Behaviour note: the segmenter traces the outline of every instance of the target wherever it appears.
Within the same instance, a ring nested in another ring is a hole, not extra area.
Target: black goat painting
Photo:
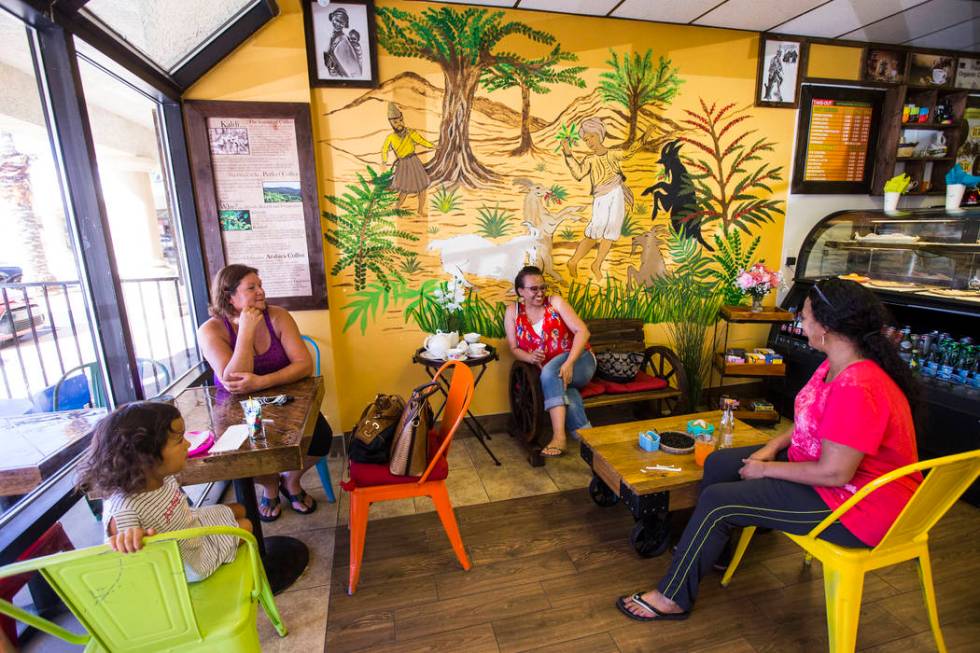
[[[643,191],[641,195],[652,195],[652,219],[656,219],[659,209],[670,211],[670,219],[674,230],[698,241],[706,250],[715,251],[704,239],[700,229],[701,222],[694,185],[686,168],[680,158],[679,150],[682,144],[680,140],[675,140],[664,145],[658,162],[663,166],[667,180],[656,183]]]

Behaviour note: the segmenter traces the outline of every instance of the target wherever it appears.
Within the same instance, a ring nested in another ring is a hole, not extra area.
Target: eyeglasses
[[[819,297],[829,306],[834,309],[834,305],[829,300],[821,289],[820,286],[820,282],[817,282],[814,286],[814,288]]]
[[[543,293],[547,293],[548,285],[540,285],[538,286],[524,286],[523,289],[527,290],[533,294],[535,294],[539,292]]]

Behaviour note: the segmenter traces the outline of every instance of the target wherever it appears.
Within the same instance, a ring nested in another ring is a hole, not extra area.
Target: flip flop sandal
[[[540,455],[546,458],[555,458],[563,456],[566,451],[557,447],[551,446],[547,446],[541,450]],[[558,453],[547,453],[549,450]]]
[[[259,504],[261,508],[267,508],[270,512],[280,505],[280,500],[278,496],[271,498],[263,496],[260,500]],[[282,513],[281,506],[279,512],[275,514],[264,515],[260,510],[258,514],[260,521],[265,522],[272,522],[278,519]]]
[[[317,505],[316,501],[311,496],[312,501],[312,505],[308,506],[305,510],[300,510],[296,508],[294,504],[298,503],[305,506],[305,499],[308,495],[305,491],[301,489],[299,494],[297,495],[290,494],[284,484],[280,484],[280,492],[287,498],[287,502],[291,509],[300,514],[307,515],[315,512]]]
[[[641,592],[628,597],[619,597],[616,602],[617,608],[625,615],[633,620],[644,622],[655,621],[680,620],[685,620],[690,616],[690,612],[672,613],[665,613],[658,610],[653,606],[641,598]],[[655,616],[644,616],[638,615],[629,610],[626,601],[629,599]]]

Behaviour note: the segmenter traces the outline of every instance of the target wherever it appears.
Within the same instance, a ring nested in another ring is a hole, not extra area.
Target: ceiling
[[[937,48],[980,52],[980,1],[974,0],[483,0],[479,2],[460,0],[442,0],[454,4],[501,7],[693,25],[903,45],[924,48]]]

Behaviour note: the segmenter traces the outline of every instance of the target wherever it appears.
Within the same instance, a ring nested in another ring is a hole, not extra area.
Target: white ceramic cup
[[[898,204],[901,193],[895,192],[884,192],[884,211],[889,212],[893,212],[897,211]]]
[[[956,212],[961,211],[960,205],[966,186],[963,184],[948,184],[946,192],[946,198],[945,207],[947,211],[952,211]]]
[[[464,335],[464,339],[467,344],[473,344],[479,342],[481,334],[473,332],[472,333],[468,333]]]
[[[469,345],[468,351],[469,355],[475,357],[479,357],[485,355],[487,345],[483,343],[476,342]]]

